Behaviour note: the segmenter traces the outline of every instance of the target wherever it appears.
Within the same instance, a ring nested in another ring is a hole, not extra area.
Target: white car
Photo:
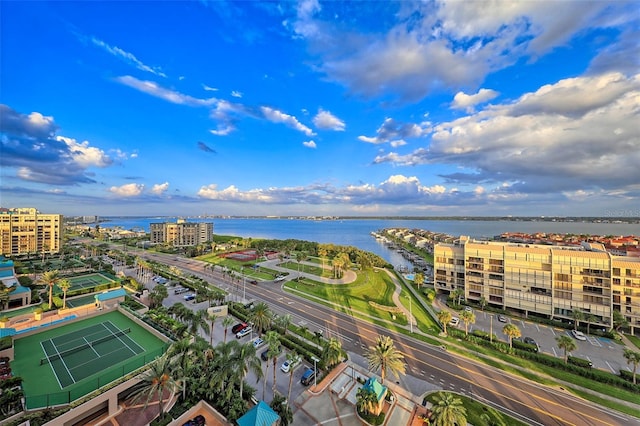
[[[286,374],[287,373],[292,369],[296,367],[299,363],[300,363],[301,359],[298,355],[293,361],[286,360],[281,366],[281,371]]]
[[[277,276],[274,280],[274,282],[279,282],[284,281],[286,277],[282,275]]]
[[[254,347],[254,348],[258,349],[259,348],[265,344],[264,340],[258,337],[252,343]]]
[[[571,333],[576,340],[584,341],[588,340],[587,339],[584,333],[580,331],[574,330],[572,330]]]
[[[456,327],[454,326],[458,326],[459,322],[460,321],[458,317],[452,317],[452,318],[449,323],[449,326]]]
[[[248,335],[252,332],[252,327],[250,326],[248,326],[236,333],[236,338],[239,339]]]

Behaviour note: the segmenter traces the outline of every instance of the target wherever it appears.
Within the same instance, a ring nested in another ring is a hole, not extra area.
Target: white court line
[[[93,351],[96,355],[96,356],[100,357],[100,356],[97,352],[93,347],[91,343],[84,337],[83,338],[87,344]]]

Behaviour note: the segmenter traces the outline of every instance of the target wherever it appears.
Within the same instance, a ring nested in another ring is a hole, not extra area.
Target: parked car
[[[239,339],[246,336],[252,332],[252,327],[250,326],[248,326],[244,328],[237,333],[236,334],[236,338]]]
[[[501,314],[502,315],[498,315],[498,321],[501,322],[505,323],[507,322],[507,318],[506,316]]]
[[[185,295],[184,298],[185,301],[190,301],[195,299],[196,298],[195,294],[187,294],[189,295]]]
[[[312,368],[308,368],[303,374],[301,378],[301,384],[307,387],[310,383],[314,381],[316,375],[316,371]]]
[[[232,327],[231,331],[235,334],[237,333],[248,326],[248,324],[243,322],[236,324]]]
[[[265,344],[264,340],[259,337],[252,342],[252,343],[254,347],[256,349],[264,345]]]
[[[588,340],[587,339],[584,333],[580,331],[576,330],[572,330],[571,333],[576,340],[584,341]]]
[[[267,349],[263,351],[260,356],[263,361],[268,361],[269,359],[269,349]]]
[[[281,275],[278,275],[274,280],[274,282],[278,282],[283,281],[285,280],[285,276]]]
[[[473,312],[472,308],[469,306],[465,306],[464,311],[469,312]]]
[[[300,356],[297,356],[293,361],[285,360],[281,366],[281,371],[286,374],[287,373],[293,369],[299,364],[301,360]]]
[[[455,327],[458,326],[459,322],[460,321],[458,317],[452,317],[449,323],[449,326]]]

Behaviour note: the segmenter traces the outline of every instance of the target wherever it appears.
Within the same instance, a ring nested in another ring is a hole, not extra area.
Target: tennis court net
[[[63,357],[70,354],[79,352],[93,347],[93,346],[106,341],[113,340],[125,334],[130,333],[131,329],[127,328],[125,329],[116,331],[111,334],[83,344],[73,348],[68,349],[46,357],[40,360],[40,366],[62,358]]]

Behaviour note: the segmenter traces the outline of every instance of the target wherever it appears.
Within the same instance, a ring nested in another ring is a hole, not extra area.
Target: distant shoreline
[[[602,217],[565,217],[547,216],[543,217],[511,216],[236,216],[226,215],[204,216],[180,216],[169,215],[165,216],[154,216],[160,221],[173,218],[196,219],[256,219],[330,221],[333,220],[407,220],[430,221],[498,221],[521,222],[567,222],[590,223],[611,223],[640,224],[640,217],[624,217],[620,216]],[[149,216],[107,216],[99,218],[99,222],[109,222],[115,219],[121,219],[125,218],[132,219],[149,218]]]

